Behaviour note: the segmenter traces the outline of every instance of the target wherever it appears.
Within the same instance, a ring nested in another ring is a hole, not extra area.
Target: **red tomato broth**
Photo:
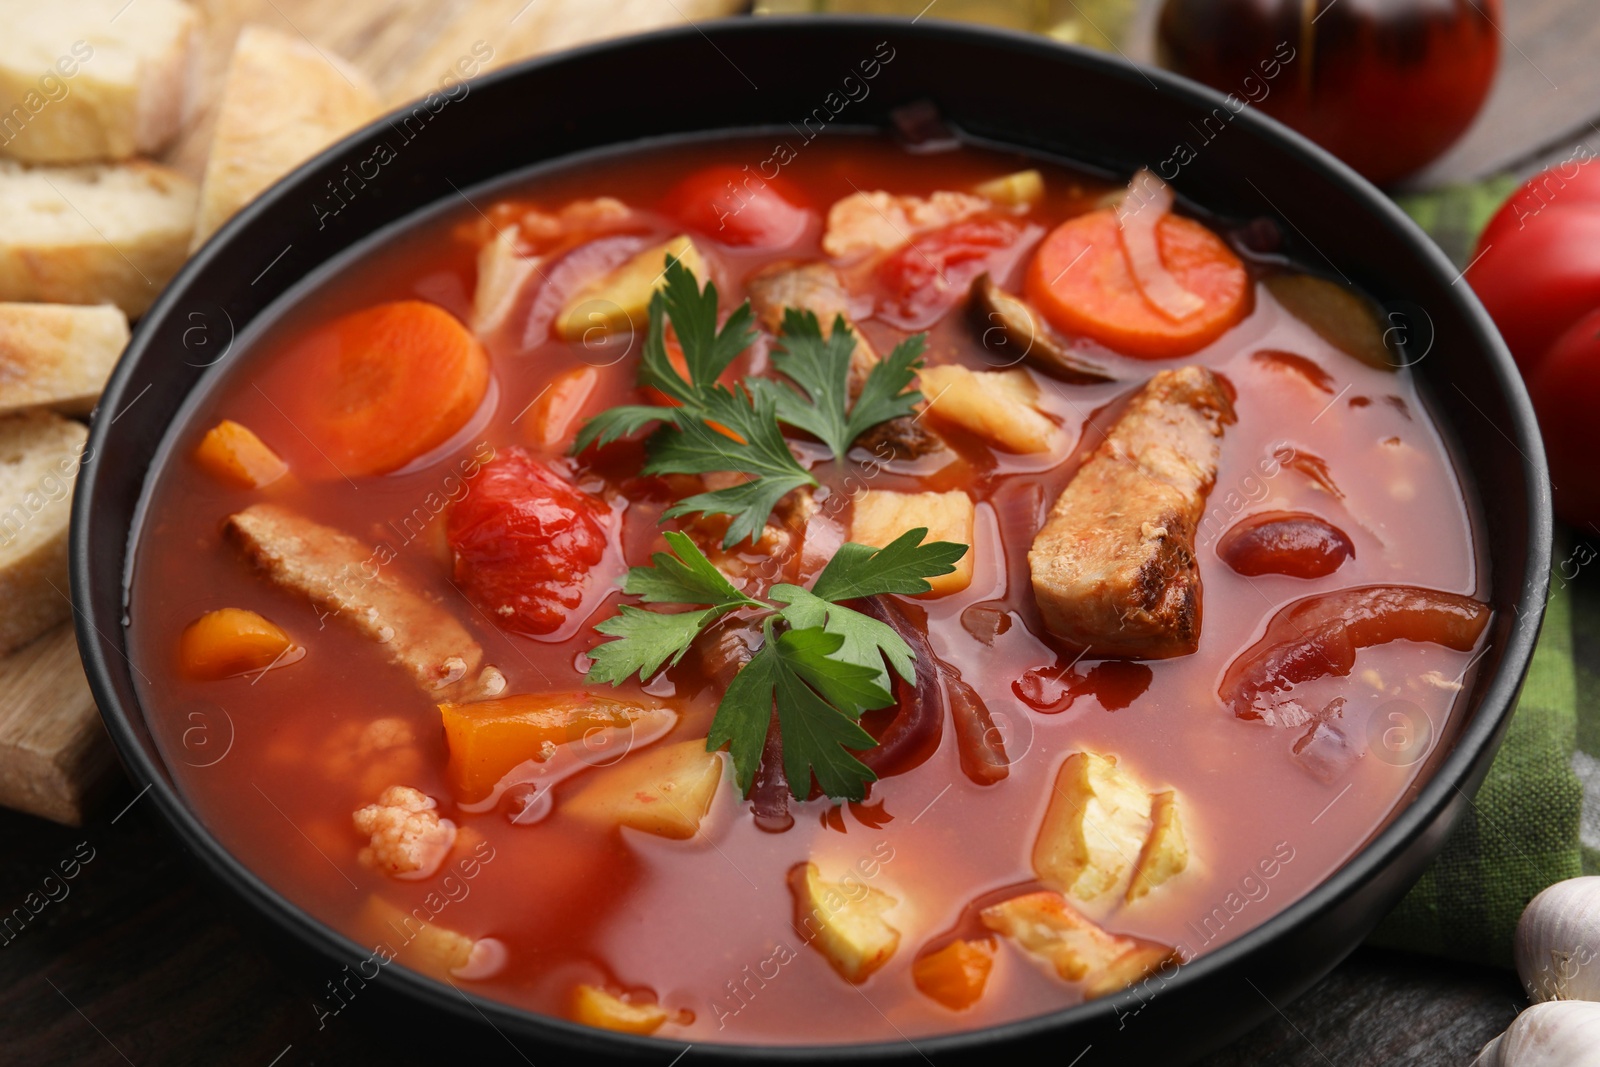
[[[373,645],[296,596],[263,582],[217,532],[222,517],[264,498],[394,550],[384,567],[454,608],[517,693],[580,688],[583,654],[620,597],[611,593],[575,635],[553,642],[502,633],[451,585],[443,532],[450,493],[472,492],[461,466],[525,441],[518,415],[552,377],[585,364],[582,347],[553,340],[526,352],[503,338],[490,346],[494,379],[486,409],[451,444],[392,476],[344,482],[281,414],[278,400],[296,389],[277,356],[315,323],[384,299],[430,298],[465,320],[470,308],[475,248],[450,230],[477,218],[465,204],[367,253],[245,351],[180,433],[172,461],[157,474],[132,580],[129,637],[152,730],[189,801],[227,848],[310,914],[367,943],[356,917],[372,892],[408,909],[440,891],[440,878],[402,882],[360,865],[350,815],[384,788],[347,771],[348,754],[325,750],[341,725],[397,716],[413,726],[419,755],[402,781],[438,799],[447,816],[486,839],[494,855],[436,915],[441,926],[505,943],[509,962],[496,976],[461,986],[536,1011],[565,1016],[576,983],[654,992],[668,1009],[693,1011],[693,1023],[663,1027],[661,1037],[753,1043],[892,1040],[1010,1021],[1073,1004],[1079,994],[1002,938],[984,996],[957,1014],[916,990],[911,965],[955,931],[972,937],[971,903],[1035,885],[1029,854],[1062,759],[1080,749],[1114,753],[1146,784],[1182,793],[1192,858],[1186,874],[1108,920],[1109,930],[1175,944],[1192,957],[1257,926],[1344,863],[1408,796],[1420,767],[1364,756],[1342,785],[1319,782],[1289,755],[1298,733],[1236,720],[1216,692],[1229,660],[1256,640],[1277,608],[1308,593],[1389,581],[1473,594],[1485,576],[1467,496],[1409,372],[1383,373],[1341,354],[1283,311],[1259,284],[1250,317],[1185,361],[1215,368],[1234,386],[1238,422],[1228,427],[1199,550],[1205,613],[1199,654],[1149,663],[1150,687],[1130,705],[1108,712],[1090,692],[1056,715],[1029,711],[1010,688],[1029,669],[1069,666],[1073,653],[1047,644],[1030,588],[1026,550],[1043,516],[1125,393],[1139,381],[1069,386],[1038,375],[1045,408],[1079,447],[1051,456],[1012,456],[950,431],[960,459],[941,471],[922,460],[851,475],[875,488],[968,488],[980,503],[974,581],[961,593],[925,600],[933,648],[981,694],[1006,736],[1010,776],[981,787],[962,774],[950,723],[934,756],[909,773],[875,783],[867,805],[793,804],[794,828],[764,833],[725,780],[702,834],[685,842],[581,826],[560,809],[583,775],[557,787],[553,814],[532,826],[513,826],[503,810],[465,815],[451,802],[438,711]],[[858,188],[924,194],[1038,164],[1048,193],[1027,219],[1052,225],[1090,207],[1106,186],[1063,169],[977,149],[914,156],[878,139],[843,138],[806,145],[783,175],[819,209]],[[787,873],[809,858],[834,880],[848,868],[901,902],[890,918],[903,935],[896,955],[856,991],[795,933]],[[629,154],[551,173],[512,192],[547,207],[604,192],[648,211],[664,186],[712,162],[740,165],[770,156],[766,142],[733,140]],[[1370,671],[1428,715],[1435,739],[1446,735],[1456,692],[1419,681],[1430,670],[1451,681],[1473,657],[1430,645],[1398,643],[1361,650],[1353,674],[1296,687],[1309,705],[1347,696],[1345,725],[1364,739],[1367,715],[1398,694],[1376,691]],[[1326,579],[1237,575],[1214,552],[1232,521],[1260,511],[1310,511],[1349,534],[1356,555]],[[251,679],[193,682],[178,675],[175,649],[182,629],[205,611],[227,605],[257,610],[309,649],[304,660]],[[252,428],[299,476],[259,492],[224,487],[186,458],[205,430],[226,415]],[[619,541],[629,564],[660,548],[661,486],[635,478]],[[818,231],[778,254],[709,248],[725,311],[743,296],[740,278],[776,258],[820,258]],[[648,687],[683,716],[664,742],[704,737],[718,694],[683,676]],[[929,331],[929,361],[997,367],[959,308]],[[636,400],[632,358],[601,369],[588,411]],[[1259,350],[1289,351],[1313,361],[1333,380],[1333,395],[1251,358]],[[1271,457],[1284,445],[1327,459],[1342,501]],[[966,607],[993,600],[1013,618],[989,648],[960,625]],[[883,352],[902,334],[869,320],[861,331]],[[1107,365],[1154,367],[1094,350]],[[839,474],[817,471],[836,492],[847,488]],[[592,472],[578,485],[612,494]]]

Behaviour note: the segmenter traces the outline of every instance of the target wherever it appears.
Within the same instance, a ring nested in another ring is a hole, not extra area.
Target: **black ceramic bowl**
[[[407,215],[491,180],[574,153],[649,139],[778,126],[791,137],[807,117],[839,109],[833,128],[886,125],[891,107],[931,98],[951,123],[970,136],[1126,174],[1142,164],[1167,173],[1185,153],[1178,186],[1186,197],[1223,216],[1277,218],[1298,261],[1350,279],[1396,312],[1395,322],[1413,332],[1407,351],[1469,484],[1493,492],[1492,507],[1480,508],[1495,613],[1477,680],[1409,804],[1342,869],[1268,922],[1161,981],[1057,1013],[965,1034],[849,1047],[832,1044],[823,1019],[810,1047],[692,1046],[688,1060],[950,1062],[1037,1051],[1063,1063],[1182,1063],[1231,1039],[1310,986],[1365,937],[1434,856],[1489,766],[1528,665],[1545,602],[1552,530],[1546,470],[1532,412],[1514,366],[1488,319],[1448,261],[1390,201],[1320,149],[1236,102],[1176,78],[1035,38],[929,22],[809,19],[733,21],[623,40],[522,64],[374,124],[299,169],[232,221],[190,262],[140,324],[100,403],[74,505],[70,564],[79,640],[94,692],[125,765],[187,848],[253,911],[323,960],[318,975],[370,954],[288,902],[221,847],[181,797],[149,734],[126,655],[123,604],[139,503],[153,462],[184,400],[268,305],[315,268]],[[412,1036],[479,1031],[491,1053],[517,1062],[505,1038],[537,1063],[559,1051],[667,1063],[683,1050],[676,1042],[607,1034],[480,999],[393,967],[363,1001],[400,1006]],[[883,47],[893,50],[866,97],[840,109],[845,76]],[[395,149],[393,161],[371,165],[380,141]]]

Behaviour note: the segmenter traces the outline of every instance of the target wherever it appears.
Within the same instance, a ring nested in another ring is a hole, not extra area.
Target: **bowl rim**
[[[1489,755],[1514,708],[1542,624],[1549,587],[1554,527],[1548,469],[1532,406],[1514,362],[1486,311],[1469,288],[1451,285],[1450,291],[1469,333],[1484,352],[1497,391],[1506,401],[1511,426],[1501,428],[1528,464],[1527,560],[1499,670],[1485,684],[1477,712],[1460,727],[1450,750],[1381,829],[1344,863],[1300,897],[1238,937],[1181,965],[1163,989],[1197,984],[1242,962],[1357,893],[1403,851],[1426,834],[1462,790],[1478,760]],[[922,1056],[970,1050],[986,1042],[1022,1040],[1119,1015],[1139,995],[1135,989],[1017,1020],[912,1039],[802,1045],[689,1041],[603,1031],[482,996],[403,967],[384,969],[393,990],[474,1025],[485,1021],[505,1038],[502,1026],[525,1038],[553,1039],[567,1048],[625,1055],[682,1055],[691,1044],[699,1057],[723,1062],[885,1060],[905,1055],[906,1045]],[[154,802],[184,846],[251,908],[326,961],[364,960],[373,952],[290,901],[220,843],[145,751],[132,722],[144,709],[123,707],[110,680],[113,668],[100,643],[99,620],[123,626],[95,609],[89,563],[92,549],[93,464],[85,462],[78,473],[71,515],[69,560],[75,628],[90,687],[124,767]],[[1228,106],[1226,95],[1167,71],[1029,33],[938,19],[829,14],[722,18],[604,40],[519,61],[468,80],[476,91],[516,80],[531,71],[592,59],[643,42],[667,46],[783,33],[787,29],[866,28],[940,42],[979,45],[1088,69],[1108,81],[1142,81],[1206,109]],[[152,346],[156,325],[174,311],[182,290],[212,267],[220,252],[309,173],[343,156],[386,122],[387,113],[298,165],[225,223],[183,266],[137,325],[95,411],[86,448],[97,457],[108,444],[114,420],[100,417],[106,410],[126,411],[135,362]],[[1341,161],[1303,136],[1248,106],[1233,116],[1308,169],[1321,170],[1443,278],[1461,277],[1447,257],[1400,207]],[[385,224],[385,228],[432,207],[424,205]],[[127,589],[125,556],[117,603]],[[710,126],[698,136],[743,128]]]

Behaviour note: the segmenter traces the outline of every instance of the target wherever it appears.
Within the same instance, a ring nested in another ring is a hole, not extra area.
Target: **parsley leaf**
[[[757,607],[765,606],[740,592],[707,558],[687,535],[677,531],[667,531],[663,535],[673,553],[653,553],[651,566],[631,568],[624,582],[624,592],[639,596],[644,603],[703,604],[718,608]]]
[[[854,543],[844,544],[813,583],[813,592],[824,600],[839,601],[886,593],[913,595],[928,592],[932,585],[925,579],[952,573],[957,562],[967,554],[967,546],[949,542],[921,543],[929,532],[925,527],[908,531],[881,549]]]
[[[890,626],[868,615],[818,597],[812,592],[793,585],[782,584],[774,587],[769,595],[786,605],[779,613],[793,629],[820,629],[838,638],[841,646],[833,654],[838,661],[870,670],[873,678],[880,687],[887,689],[892,682],[884,665],[885,659],[894,671],[909,682],[914,680],[914,652]],[[856,707],[856,714],[885,704]]]
[[[599,632],[619,639],[598,645],[588,653],[593,662],[585,678],[592,684],[618,684],[637,672],[642,680],[653,675],[665,665],[676,665],[705,628],[726,613],[725,609],[714,608],[680,613],[663,613],[623,604],[618,615],[603,621],[594,628]]]
[[[842,316],[836,318],[828,338],[823,338],[820,323],[815,313],[788,308],[784,316],[782,345],[773,353],[773,365],[799,388],[798,393],[769,380],[760,381],[758,388],[773,398],[779,420],[812,434],[828,445],[836,459],[843,461],[856,438],[876,424],[913,413],[923,394],[911,388],[921,361],[925,338],[919,334],[901,343],[884,359],[874,364],[853,407],[849,395],[849,374],[857,339]]]

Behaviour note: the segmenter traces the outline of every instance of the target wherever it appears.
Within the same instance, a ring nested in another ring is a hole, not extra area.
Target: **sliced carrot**
[[[381,304],[342,317],[320,328],[293,352],[304,383],[300,408],[306,419],[301,429],[344,476],[373,475],[392,471],[445,442],[467,423],[483,400],[489,379],[489,356],[471,332],[444,308],[423,301],[411,300]]]
[[[937,951],[919,958],[913,965],[913,982],[924,994],[954,1010],[965,1010],[981,997],[992,967],[995,945],[992,937],[979,940],[958,939]]]
[[[1177,215],[1162,218],[1157,229],[1161,263],[1182,289],[1204,301],[1202,308],[1175,320],[1150,301],[1141,290],[1129,264],[1116,211],[1110,207],[1071,218],[1049,234],[1038,249],[1026,277],[1026,293],[1053,326],[1069,334],[1087,336],[1119,352],[1141,358],[1168,358],[1187,355],[1209,344],[1247,315],[1251,307],[1251,285],[1243,265],[1222,240],[1200,223]]]
[[[600,377],[598,369],[591,366],[584,366],[566,371],[553,379],[547,388],[533,403],[528,413],[527,436],[529,443],[542,448],[560,448],[568,444],[586,403],[594,392]]]
[[[254,611],[236,608],[223,608],[206,613],[185,629],[179,641],[179,660],[185,674],[198,679],[221,679],[254,670],[263,670],[284,657],[292,648],[291,639],[282,629]]]
[[[204,435],[194,454],[195,460],[209,473],[223,481],[241,488],[261,488],[276,481],[288,472],[288,465],[250,429],[232,420],[224,419]]]

